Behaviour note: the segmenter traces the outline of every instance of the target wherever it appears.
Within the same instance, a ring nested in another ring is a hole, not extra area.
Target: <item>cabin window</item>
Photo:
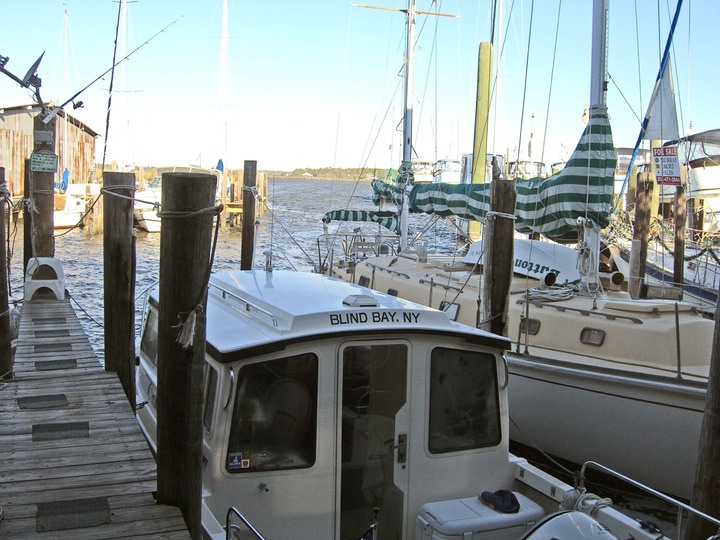
[[[370,283],[370,280],[368,276],[360,276],[358,279],[357,284],[364,287],[368,287]]]
[[[500,416],[496,369],[496,358],[493,354],[443,348],[435,348],[431,356],[431,367],[429,411],[429,449],[431,453],[443,453],[498,445],[501,441]]]
[[[318,357],[309,353],[244,366],[239,371],[227,456],[227,470],[233,473],[302,468],[314,465],[316,453],[318,370]]]
[[[149,309],[147,315],[147,319],[141,342],[141,351],[150,362],[157,368],[158,338],[158,312],[154,309]]]
[[[460,306],[456,303],[449,302],[445,301],[441,301],[439,308],[440,310],[445,312],[449,319],[456,322],[459,312],[459,308]]]
[[[520,330],[521,334],[537,335],[539,331],[540,325],[540,320],[531,318],[523,318],[520,322]]]
[[[581,332],[580,339],[581,343],[590,345],[599,346],[603,344],[605,336],[605,331],[601,329],[592,328],[586,327]]]
[[[398,290],[394,288],[390,288],[387,290],[387,294],[391,296],[397,297],[398,295]]]
[[[212,426],[212,419],[214,415],[216,393],[217,391],[217,382],[218,378],[217,371],[208,364],[205,364],[205,382],[206,380],[203,419],[203,423],[205,430],[209,432]]]

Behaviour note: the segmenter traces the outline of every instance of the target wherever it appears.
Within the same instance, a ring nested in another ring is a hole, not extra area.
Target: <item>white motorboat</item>
[[[160,232],[161,228],[161,221],[157,214],[160,209],[162,188],[161,187],[161,177],[156,177],[141,191],[136,192],[134,204],[134,215],[135,221],[138,227],[148,232]]]
[[[159,233],[161,229],[161,220],[157,213],[161,210],[162,186],[162,174],[168,172],[190,172],[212,174],[216,176],[220,176],[220,172],[216,169],[210,169],[193,166],[173,166],[173,167],[158,168],[158,176],[154,177],[144,188],[136,192],[134,198],[134,219],[137,227],[151,233]],[[221,193],[221,182],[218,182],[218,199],[220,199]]]
[[[261,537],[277,539],[444,538],[516,538],[582,494],[509,452],[508,375],[505,353],[510,344],[507,339],[450,321],[444,313],[320,274],[285,271],[232,271],[214,274],[210,281],[207,309],[202,457],[202,527],[207,538],[252,537],[239,521],[247,522]],[[166,389],[157,387],[158,344],[158,292],[151,293],[140,342],[137,375],[138,420],[153,449],[157,450],[157,397]],[[621,538],[652,539],[658,537],[612,507],[599,505],[592,519]]]
[[[459,184],[462,178],[462,162],[459,160],[445,158],[437,161],[433,166],[432,171],[434,182],[438,183]]]

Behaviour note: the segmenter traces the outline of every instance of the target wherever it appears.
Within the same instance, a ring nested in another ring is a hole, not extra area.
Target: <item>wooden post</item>
[[[105,370],[116,372],[131,405],[135,407],[135,370],[134,335],[135,331],[134,278],[132,245],[133,225],[133,210],[134,206],[132,198],[135,184],[135,175],[130,173],[105,172],[103,176],[103,186],[105,190],[104,220],[106,227],[103,238],[104,280],[104,318]],[[113,193],[125,196],[118,198]]]
[[[23,241],[23,277],[25,274],[30,258],[33,257],[32,232],[32,213],[29,206],[31,189],[30,184],[30,159],[25,159],[24,164],[24,185],[23,196],[24,200],[23,209],[23,232],[24,236]]]
[[[711,361],[699,447],[693,495],[691,505],[695,508],[711,516],[716,516],[720,515],[720,450],[720,317],[716,316]],[[687,530],[685,532],[685,539],[703,539],[712,537],[717,531],[717,527],[709,522],[690,513]],[[716,307],[716,313],[720,313],[720,299]]]
[[[673,260],[674,266],[674,283],[683,291],[685,261],[684,262],[686,222],[687,218],[685,187],[681,185],[676,188],[674,217],[675,223],[674,254]]]
[[[489,313],[489,321],[485,324],[484,328],[499,335],[507,335],[507,317],[509,288],[513,272],[514,238],[514,220],[505,216],[515,216],[516,193],[514,181],[494,180],[491,187],[491,214],[486,223],[486,235],[484,243],[485,254],[483,272],[484,283],[483,301],[486,305],[482,313]]]
[[[253,192],[256,186],[257,166],[257,161],[251,160],[245,160],[244,165],[242,199],[243,203],[241,245],[241,270],[247,270],[252,269],[254,249],[255,211],[255,198]]]
[[[207,213],[187,218],[187,213],[214,208],[217,180],[215,175],[194,173],[163,173],[162,178],[162,197],[160,255],[160,289],[159,293],[157,430],[158,450],[158,503],[179,506],[193,538],[201,538],[201,470],[203,371],[205,344],[205,314],[211,245],[211,237],[214,215]],[[177,342],[178,326],[193,315],[197,316],[193,342],[187,349]]]
[[[34,208],[32,224],[33,255],[40,257],[54,257],[55,246],[54,241],[54,178],[55,172],[49,172],[47,166],[37,164],[31,167],[31,200]],[[34,156],[49,156],[54,155],[56,160],[55,147],[55,132],[56,118],[52,119],[48,124],[44,124],[40,115],[35,115],[34,120]]]
[[[652,214],[652,205],[654,182],[651,181],[648,173],[641,173],[638,183],[637,190],[635,215],[634,232],[633,238],[640,241],[640,251],[638,257],[638,275],[632,277],[639,280],[641,284],[644,279],[646,266],[650,219]],[[643,296],[641,292],[640,296]]]
[[[5,224],[6,224],[5,213],[6,202],[10,194],[7,188],[4,167],[0,167],[0,380],[12,378],[13,365],[13,361],[11,353],[11,346],[12,338],[11,334],[8,279]]]

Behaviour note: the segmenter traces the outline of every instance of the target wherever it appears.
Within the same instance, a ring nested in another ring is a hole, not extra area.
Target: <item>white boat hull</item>
[[[677,380],[671,377],[657,378],[650,376],[644,379],[611,369],[588,369],[576,363],[572,364],[512,354],[508,358],[510,369],[509,400],[511,416],[511,439],[529,446],[536,445],[551,454],[579,463],[590,460],[599,462],[658,490],[685,498],[691,498],[693,488],[706,391],[703,384]]]

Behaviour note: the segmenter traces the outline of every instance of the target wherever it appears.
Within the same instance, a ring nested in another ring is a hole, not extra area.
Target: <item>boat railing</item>
[[[720,519],[715,518],[693,507],[624,475],[612,469],[593,461],[587,461],[581,466],[580,476],[579,489],[584,489],[585,472],[590,467],[594,468],[602,472],[629,484],[635,488],[650,494],[671,505],[677,508],[677,537],[681,538],[683,511],[694,514],[701,518],[710,522],[718,527],[718,534],[720,534]]]
[[[317,239],[318,252],[320,261],[318,266],[322,271],[326,271],[328,266],[332,267],[334,263],[332,253],[342,253],[341,266],[351,265],[361,260],[382,255],[396,255],[395,236],[378,235],[369,235],[354,231],[353,233],[341,234],[336,234],[329,240],[326,235],[320,235]],[[322,255],[326,252],[330,255]]]
[[[265,537],[242,515],[238,509],[234,507],[230,507],[226,516],[226,540],[231,540],[233,531],[240,531],[244,530],[241,525],[232,522],[232,517],[237,517],[245,527],[248,530],[259,540],[265,540]]]
[[[278,326],[277,316],[268,310],[250,302],[236,293],[219,285],[216,283],[211,283],[211,286],[217,289],[221,292],[221,297],[226,300],[230,298],[244,305],[244,309],[241,310],[229,302],[225,302],[228,306],[241,312],[247,313],[251,313],[253,312],[261,314],[268,317],[271,321],[274,327]]]

